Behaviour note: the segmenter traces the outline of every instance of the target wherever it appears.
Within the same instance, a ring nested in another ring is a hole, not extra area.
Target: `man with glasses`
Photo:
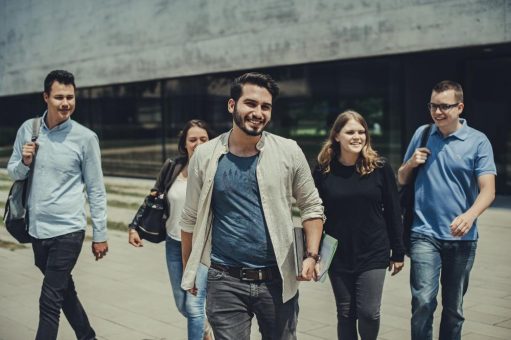
[[[442,288],[442,312],[439,336],[440,340],[453,340],[461,338],[461,330],[464,319],[462,309],[463,297],[468,288],[469,276],[475,257],[478,235],[476,219],[490,206],[495,196],[495,179],[496,171],[491,144],[484,134],[468,126],[467,120],[459,118],[464,108],[462,85],[452,81],[443,81],[434,86],[428,106],[434,124],[431,129],[426,147],[419,148],[421,137],[426,125],[418,128],[411,140],[404,158],[404,162],[398,170],[398,180],[401,185],[407,184],[411,179],[413,170],[418,168],[415,184],[414,218],[411,231],[411,273],[412,313],[411,326],[412,340],[425,339],[432,339],[433,315],[437,305],[437,296],[440,281]]]

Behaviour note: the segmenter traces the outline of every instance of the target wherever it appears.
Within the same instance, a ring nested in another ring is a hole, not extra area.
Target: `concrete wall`
[[[261,0],[257,1],[225,0],[0,0],[0,96],[42,91],[42,79],[51,69],[64,68],[76,73],[78,86],[91,86],[216,72],[279,65],[284,65],[456,47],[491,44],[511,41],[511,0],[318,0]]]

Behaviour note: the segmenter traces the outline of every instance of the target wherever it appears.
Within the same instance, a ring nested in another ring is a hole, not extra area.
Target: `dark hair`
[[[458,83],[453,81],[447,80],[445,80],[438,83],[433,87],[432,92],[440,93],[446,91],[450,90],[454,90],[455,97],[456,101],[457,101],[461,103],[463,102],[463,91],[462,86]]]
[[[210,140],[216,136],[215,133],[205,121],[198,119],[192,119],[186,123],[179,135],[178,148],[179,153],[185,156],[189,156],[186,149],[186,140],[188,132],[192,127],[198,127],[205,130]]]
[[[49,73],[46,77],[44,81],[44,91],[48,96],[50,93],[52,84],[56,81],[59,83],[66,85],[72,85],[76,90],[76,86],[75,83],[74,76],[73,74],[67,71],[63,70],[54,70]]]
[[[231,84],[230,93],[231,97],[236,103],[242,94],[242,89],[243,85],[247,84],[251,84],[266,88],[272,96],[272,100],[275,101],[278,96],[279,92],[279,88],[277,84],[270,75],[252,72],[246,73],[234,79],[233,83]]]

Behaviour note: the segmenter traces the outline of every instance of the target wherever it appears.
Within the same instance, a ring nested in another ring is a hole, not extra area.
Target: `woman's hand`
[[[402,270],[404,266],[404,262],[390,261],[390,263],[388,269],[389,272],[392,271],[391,277],[397,274]]]
[[[128,231],[129,235],[129,243],[135,247],[143,247],[143,243],[138,233],[135,229],[130,228]]]

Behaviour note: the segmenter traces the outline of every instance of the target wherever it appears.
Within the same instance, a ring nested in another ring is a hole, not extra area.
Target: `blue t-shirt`
[[[451,236],[450,225],[455,217],[467,211],[474,203],[479,193],[478,177],[485,174],[497,174],[491,145],[488,139],[483,133],[468,126],[466,119],[460,119],[462,127],[445,138],[434,124],[432,127],[426,147],[432,152],[426,162],[419,170],[415,183],[414,221],[412,225],[412,231],[427,235],[444,240],[476,240],[478,237],[476,220],[470,231],[463,238]],[[421,126],[414,134],[404,157],[404,161],[408,160],[419,146],[421,135],[426,126]]]
[[[256,171],[259,155],[248,157],[240,157],[228,153],[220,158],[214,180],[212,203],[213,214],[212,245],[211,261],[229,266],[258,268],[276,265],[275,255],[267,228],[261,203]]]

